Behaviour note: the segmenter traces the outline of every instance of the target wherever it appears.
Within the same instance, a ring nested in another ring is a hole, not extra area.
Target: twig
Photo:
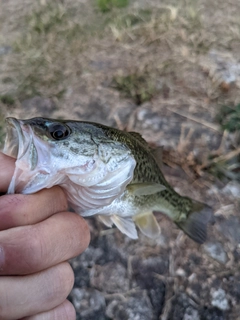
[[[181,125],[181,132],[178,145],[177,147],[177,151],[180,153],[184,152],[189,144],[191,138],[194,132],[193,128],[190,128],[187,134],[185,134],[186,130],[186,127],[183,125]]]
[[[172,301],[175,296],[174,294],[173,296],[166,301],[163,308],[163,313],[164,314],[160,315],[159,320],[167,320],[168,318],[169,312],[171,311]]]
[[[237,149],[230,152],[225,155],[222,155],[218,157],[213,159],[211,162],[211,163],[215,163],[223,161],[226,161],[231,159],[236,156],[240,154],[240,148]]]
[[[133,111],[130,116],[127,124],[126,125],[126,131],[133,131],[135,120],[136,122],[136,117],[137,109]]]
[[[115,113],[113,116],[114,119],[116,123],[119,130],[124,130],[124,125],[123,125],[121,120],[118,114]]]
[[[220,127],[217,125],[211,123],[204,120],[202,120],[196,117],[185,113],[181,111],[179,111],[169,107],[167,107],[168,110],[175,113],[180,115],[190,120],[198,123],[213,130],[221,133]]]
[[[114,228],[109,228],[111,229],[101,230],[99,234],[101,236],[102,236],[115,233],[116,229]]]

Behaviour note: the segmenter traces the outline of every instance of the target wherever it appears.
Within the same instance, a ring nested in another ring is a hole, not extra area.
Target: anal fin
[[[154,238],[158,237],[161,231],[160,227],[155,217],[152,213],[143,213],[145,214],[141,214],[134,217],[134,220],[136,224],[144,235],[150,238]]]

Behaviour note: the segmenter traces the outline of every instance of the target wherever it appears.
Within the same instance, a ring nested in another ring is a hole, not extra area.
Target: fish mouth
[[[48,179],[51,172],[48,166],[49,158],[49,150],[48,145],[44,143],[41,139],[36,136],[34,129],[26,120],[20,120],[10,117],[6,119],[7,127],[7,132],[3,152],[8,155],[16,159],[15,164],[15,169],[8,190],[8,194],[19,193],[24,193],[26,194],[35,192],[40,190],[46,186],[46,180]]]
[[[22,128],[23,122],[12,117],[9,117],[5,120],[7,124],[7,130],[3,152],[8,155],[14,158],[18,158],[22,153],[23,155],[26,144],[26,138],[23,132]]]
[[[28,162],[30,170],[34,170],[37,164],[38,160],[38,153],[35,146],[33,138],[34,134],[30,126],[25,124],[23,120],[19,120],[10,116],[9,118],[6,118],[7,126],[7,132],[3,152],[8,155],[18,160],[22,159],[25,154],[28,158]]]

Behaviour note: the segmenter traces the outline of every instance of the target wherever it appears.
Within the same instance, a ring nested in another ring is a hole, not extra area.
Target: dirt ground
[[[96,2],[84,0],[41,1],[35,2],[28,0],[2,0],[0,15],[0,141],[3,145],[5,116],[27,118],[38,116],[93,121],[127,130],[140,132],[149,143],[155,146],[164,146],[163,159],[163,171],[167,179],[178,192],[212,206],[215,214],[215,224],[209,226],[207,242],[200,246],[188,238],[169,220],[160,214],[156,216],[162,230],[161,236],[154,241],[140,235],[137,241],[127,238],[116,229],[105,229],[96,219],[88,219],[92,236],[90,245],[86,252],[71,261],[75,274],[75,285],[69,299],[74,303],[79,320],[125,319],[130,320],[240,320],[240,226],[239,203],[240,192],[239,175],[239,131],[224,129],[219,125],[228,119],[221,111],[226,105],[233,110],[239,104],[240,76],[240,0],[181,0],[159,1],[133,0],[125,7],[102,12]]]

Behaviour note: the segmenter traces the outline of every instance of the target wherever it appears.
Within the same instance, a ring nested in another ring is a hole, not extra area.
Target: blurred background
[[[161,226],[162,233],[158,240],[150,240],[141,235],[138,241],[131,240],[115,229],[106,229],[94,219],[88,219],[92,235],[91,243],[86,252],[72,261],[76,278],[74,288],[69,298],[74,303],[79,320],[211,320],[240,319],[240,221],[239,208],[240,186],[240,93],[240,0],[51,0],[32,1],[28,0],[2,0],[0,6],[0,147],[4,142],[4,120],[7,115],[22,118],[41,116],[61,119],[65,118],[98,122],[124,130],[140,132],[152,146],[164,146],[163,157],[163,171],[167,179],[178,192],[213,206],[215,214],[215,224],[209,227],[209,239],[204,245],[199,246],[185,236],[165,217],[160,214],[156,216]]]

